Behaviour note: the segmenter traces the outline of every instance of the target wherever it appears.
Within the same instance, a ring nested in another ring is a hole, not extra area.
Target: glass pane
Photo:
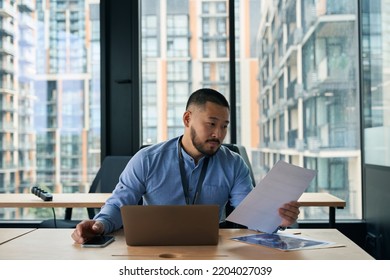
[[[234,4],[235,18],[235,55],[237,143],[245,146],[248,152],[257,183],[278,160],[282,159],[297,165],[317,169],[319,174],[308,191],[332,193],[347,201],[347,209],[337,212],[337,218],[361,218],[360,148],[358,64],[357,10],[355,1],[335,1],[319,0],[287,1],[255,0],[249,1],[235,0]],[[182,133],[181,119],[186,99],[191,92],[200,87],[212,87],[219,90],[229,98],[229,39],[228,20],[229,2],[217,0],[191,1],[181,1],[179,6],[175,0],[149,0],[141,2],[143,23],[150,17],[155,18],[156,31],[142,32],[143,104],[143,144],[160,142]],[[327,209],[305,208],[302,217],[309,219],[328,219]],[[148,53],[150,49],[157,50],[157,55],[153,56]],[[158,114],[148,114],[149,110],[153,110]],[[180,21],[180,27],[172,22]],[[228,136],[225,142],[231,142]],[[154,46],[147,46],[153,42]]]
[[[0,54],[2,62],[0,66],[0,148],[0,193],[29,193],[32,186],[36,184],[50,192],[86,192],[100,165],[100,36],[99,1],[70,1],[19,0],[15,1],[1,1]],[[15,219],[52,217],[51,209],[17,209],[1,208],[0,219]]]
[[[365,152],[364,157],[366,164],[370,164],[384,166],[390,166],[390,84],[389,80],[390,76],[390,67],[388,62],[390,58],[388,54],[389,47],[388,42],[389,32],[386,28],[388,22],[387,17],[384,11],[388,11],[390,7],[390,2],[375,0],[377,1],[363,1],[362,6],[362,39],[364,43],[362,47],[363,83],[363,103],[364,109],[363,113],[364,133],[364,148]]]
[[[145,0],[140,2],[142,17],[141,24],[142,36],[142,98],[143,102],[142,131],[143,144],[157,143],[182,134],[184,130],[182,118],[189,95],[198,88],[209,87],[218,90],[229,99],[228,46],[228,26],[227,1],[211,1]]]
[[[252,162],[259,181],[280,158],[296,165],[316,169],[319,173],[307,191],[314,192],[329,192],[347,201],[346,210],[336,212],[338,218],[361,218],[361,170],[359,108],[357,12],[356,1],[305,0],[301,1],[270,1],[261,1],[261,7],[257,11],[261,13],[261,21],[257,29],[258,39],[256,43],[258,51],[257,57],[259,117],[259,143],[253,142],[248,145],[252,150]],[[328,219],[328,209],[307,208],[302,208],[302,219]],[[244,1],[238,1],[242,7]]]

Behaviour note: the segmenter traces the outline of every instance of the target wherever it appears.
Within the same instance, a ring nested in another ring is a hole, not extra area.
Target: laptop
[[[126,242],[127,246],[161,246],[184,245],[214,245],[218,244],[219,222],[219,205],[128,205],[121,208],[121,212]]]

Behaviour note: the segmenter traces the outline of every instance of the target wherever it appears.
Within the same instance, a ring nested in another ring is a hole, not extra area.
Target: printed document
[[[316,171],[296,166],[279,160],[268,173],[226,219],[226,220],[246,226],[250,229],[268,233],[273,233],[281,223],[282,220],[277,211],[282,205],[291,201],[296,201],[308,187],[310,183],[316,174]]]

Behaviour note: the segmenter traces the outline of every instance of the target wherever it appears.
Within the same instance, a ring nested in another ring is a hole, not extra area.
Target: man
[[[129,162],[120,176],[119,181],[111,196],[94,219],[81,222],[72,234],[72,238],[78,243],[82,243],[94,235],[109,233],[118,229],[122,226],[120,209],[123,205],[136,204],[142,199],[144,205],[175,204],[218,204],[220,208],[220,217],[222,221],[224,215],[223,211],[228,199],[235,208],[253,188],[248,167],[240,156],[221,145],[227,133],[229,121],[230,109],[228,102],[223,95],[213,89],[201,89],[194,92],[188,100],[185,113],[183,115],[184,135],[140,150]],[[282,218],[282,226],[289,226],[295,222],[299,213],[299,203],[294,201],[284,204],[279,210],[279,214]]]

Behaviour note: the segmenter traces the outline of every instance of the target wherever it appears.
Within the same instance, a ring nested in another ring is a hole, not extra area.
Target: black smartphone
[[[82,247],[89,248],[100,248],[105,247],[111,243],[115,240],[114,236],[97,236],[93,237],[82,244]]]

